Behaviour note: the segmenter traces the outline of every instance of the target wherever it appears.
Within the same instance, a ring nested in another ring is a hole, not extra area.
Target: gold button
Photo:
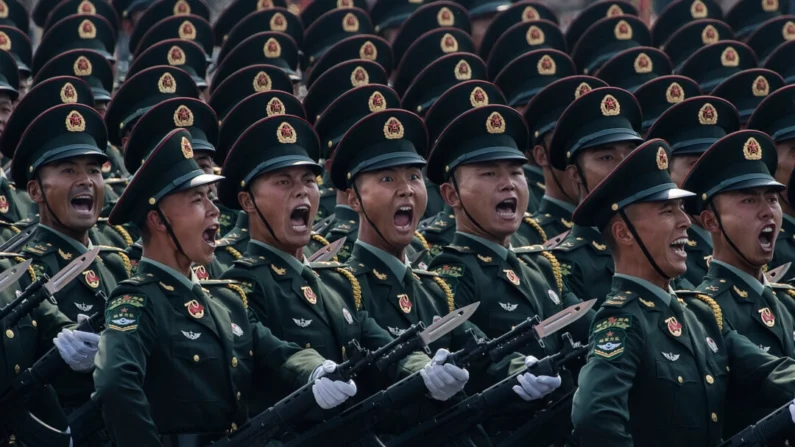
[[[37,327],[37,322],[36,320],[32,320],[32,325],[35,327]]]
[[[9,329],[5,332],[6,336],[10,339],[13,339],[15,335],[13,331],[10,329]]]
[[[727,370],[725,371],[730,372],[730,368],[727,364],[726,369]]]
[[[231,364],[233,368],[238,366],[238,359],[235,357],[233,357],[231,363]]]
[[[16,364],[18,365],[15,365],[14,369],[16,374],[19,374],[21,370],[21,369],[20,365]]]
[[[249,353],[252,358],[254,355],[254,354],[253,350],[250,350]]]
[[[717,422],[718,421],[718,417],[716,413],[713,412],[711,415],[711,418],[713,422]]]
[[[241,392],[238,391],[236,395],[237,400],[240,400],[241,398]]]
[[[199,362],[200,360],[200,358],[198,354],[196,355],[194,355],[193,358],[194,362]]]
[[[237,430],[237,426],[236,423],[232,423],[231,425],[231,429],[229,430],[233,431]]]
[[[683,383],[683,378],[680,376],[679,375],[677,379],[680,384]]]
[[[706,380],[708,384],[713,384],[714,382],[714,378],[710,375],[706,375]]]

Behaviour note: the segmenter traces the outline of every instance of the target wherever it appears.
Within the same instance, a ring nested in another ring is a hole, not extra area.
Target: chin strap
[[[555,169],[550,165],[549,166],[550,173],[555,183],[559,189],[561,193],[565,196],[568,201],[575,204],[579,201],[569,196],[565,189],[563,187],[555,173]],[[550,158],[548,149],[544,148],[545,153],[547,156],[547,161]]]
[[[256,201],[250,189],[247,189],[247,193],[251,199],[253,205],[260,219],[264,224],[276,242],[281,244],[281,242],[276,235],[273,229],[264,216],[261,212],[256,203]]]
[[[44,204],[49,213],[58,224],[63,228],[69,228],[61,222],[56,213],[51,208],[47,199],[46,192],[38,174],[35,179],[39,186],[40,187]]]
[[[501,240],[501,239],[485,229],[480,225],[468,211],[465,206],[463,202],[463,198],[461,194],[454,174],[450,174],[450,179],[458,196],[461,207],[468,219],[476,225],[483,233],[487,234],[493,238],[493,240],[497,241]]]
[[[714,202],[710,201],[709,206],[715,215],[719,228],[723,236],[735,253],[740,257],[750,266],[754,266],[754,264],[750,262],[729,237],[724,228],[722,224],[722,220],[715,206],[714,207]]]
[[[619,210],[619,214],[628,227],[631,233],[636,240],[644,255],[648,261],[658,274],[668,282],[671,278],[667,275],[666,275],[656,262],[646,247],[636,230],[634,226],[628,218],[626,214],[623,209]]]
[[[587,183],[578,160],[574,159],[574,164],[577,174],[581,181],[584,189],[585,189],[585,195],[580,199],[582,199],[590,193],[590,190]]]
[[[190,259],[187,254],[183,250],[179,241],[172,227],[159,207],[160,206],[156,206],[155,210],[162,221],[169,235],[175,244],[179,252],[183,254],[186,258]]]
[[[359,201],[361,210],[364,217],[367,222],[371,225],[378,235],[384,242],[388,246],[390,245],[386,239],[375,224],[369,217],[364,207],[363,201],[357,186],[354,181],[351,185]]]

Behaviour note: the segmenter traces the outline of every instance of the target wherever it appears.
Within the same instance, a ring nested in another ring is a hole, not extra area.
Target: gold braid
[[[786,289],[786,293],[790,295],[791,297],[795,298],[795,289]]]
[[[549,262],[552,268],[553,272],[559,292],[563,293],[563,287],[562,272],[560,264],[553,254],[546,251],[541,251],[540,254],[546,258]]]
[[[434,276],[433,279],[442,290],[445,294],[447,299],[448,304],[449,312],[453,312],[455,310],[454,295],[450,287],[442,278],[438,276]]]
[[[312,233],[311,236],[312,240],[313,240],[323,245],[324,247],[330,245],[330,242],[325,238],[319,234],[315,233]]]
[[[353,274],[349,271],[343,268],[337,268],[334,270],[346,277],[351,284],[356,308],[357,311],[361,309],[362,300],[362,296],[361,287],[358,281]]]
[[[714,314],[718,324],[719,329],[722,331],[723,329],[723,324],[722,311],[720,307],[715,300],[710,297],[706,295],[701,294],[697,294],[696,297],[700,300],[707,304],[711,309]]]
[[[9,225],[9,228],[16,234],[20,233],[22,231],[19,228],[14,225]]]
[[[115,225],[111,227],[118,232],[122,237],[127,247],[131,246],[134,242],[131,237],[131,236],[122,225]]]
[[[227,287],[237,293],[240,297],[243,303],[244,307],[244,308],[248,308],[247,297],[247,296],[243,288],[236,284],[227,284]]]
[[[28,272],[33,282],[37,281],[37,277],[35,271],[32,267],[33,266],[28,266]],[[18,257],[14,257],[14,260],[19,263],[23,263],[27,260],[23,257],[19,256]]]
[[[230,246],[225,246],[224,249],[229,253],[237,260],[242,259],[243,255],[237,250],[234,247]]]
[[[415,236],[420,242],[422,246],[425,250],[430,251],[430,246],[429,244],[422,234],[417,231],[415,231]]]
[[[548,240],[545,232],[541,226],[530,216],[526,216],[525,218],[524,216],[524,222],[529,225],[536,230],[541,237],[542,238],[542,242],[546,242]]]
[[[132,277],[132,268],[130,259],[126,253],[122,252],[116,252],[122,260],[128,277]]]

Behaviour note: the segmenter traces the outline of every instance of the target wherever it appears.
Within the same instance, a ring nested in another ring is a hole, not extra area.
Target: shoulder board
[[[146,275],[147,276],[138,275],[126,280],[120,282],[119,285],[133,285],[138,286],[150,283],[155,282],[156,279],[152,276]]]
[[[555,236],[544,243],[545,250],[546,249],[552,249],[556,247],[567,237],[570,232],[571,231],[567,231],[565,232],[560,234],[556,236]]]
[[[474,253],[474,252],[471,248],[467,246],[448,245],[444,247],[443,246],[443,251],[452,251],[460,253]]]
[[[24,229],[38,222],[37,218],[36,220],[29,218],[25,218],[27,219],[24,219],[14,223],[13,225],[16,227]]]
[[[245,258],[238,259],[233,262],[234,265],[246,267],[252,267],[257,266],[263,264],[267,262],[266,260],[252,257],[243,257]]]
[[[580,237],[575,237],[569,232],[567,232],[565,237],[559,244],[554,247],[554,250],[561,251],[571,251],[579,248],[585,246],[590,245],[590,242]]]
[[[712,281],[703,283],[699,285],[694,292],[695,293],[703,294],[714,297],[728,290],[733,290],[733,293],[741,297],[745,294],[747,297],[747,292],[731,284],[727,281],[723,279],[713,279]]]
[[[234,241],[230,240],[228,237],[224,237],[215,241],[215,245],[216,249],[232,245],[234,244]]]
[[[109,219],[108,217],[100,217],[97,219],[97,223],[107,223]]]
[[[348,267],[344,264],[336,262],[310,262],[310,267],[314,270],[322,269],[337,268],[346,268]]]
[[[22,252],[31,254],[38,257],[43,256],[50,253],[54,251],[54,247],[52,245],[42,244],[36,244],[32,245],[25,246],[22,250]]]
[[[339,233],[348,234],[352,232],[356,227],[355,225],[347,223],[340,223],[338,222],[331,227],[328,231],[330,233]]]
[[[608,296],[605,301],[602,305],[604,307],[614,307],[618,308],[622,307],[638,298],[638,296],[634,293],[628,293],[622,292],[617,294]]]
[[[419,269],[412,269],[412,272],[416,275],[422,277],[428,277],[432,278],[435,277],[439,277],[439,275],[435,272]]]
[[[315,232],[311,232],[311,239],[316,242],[324,246],[324,247],[330,245],[330,242],[325,238],[319,234]]]
[[[213,279],[209,280],[201,280],[200,279],[199,284],[203,286],[222,286],[230,284],[239,284],[239,281],[231,280],[220,280],[216,279],[212,280]]]
[[[531,215],[532,214],[525,212],[523,219],[524,223],[531,227],[536,231],[543,241],[547,241],[547,236],[545,232],[541,226]]]
[[[122,253],[126,252],[122,249],[117,247],[103,245],[99,245],[100,251],[102,253],[106,253],[110,252],[117,253]]]
[[[542,245],[528,245],[530,246],[526,246],[515,248],[513,250],[515,254],[520,255],[518,254],[534,253],[543,252],[546,248]]]

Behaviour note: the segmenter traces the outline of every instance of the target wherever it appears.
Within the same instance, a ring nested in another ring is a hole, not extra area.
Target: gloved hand
[[[795,400],[793,400],[791,404],[789,406],[789,410],[792,421],[795,423]]]
[[[521,398],[525,401],[530,401],[542,398],[561,386],[561,379],[559,375],[554,377],[548,376],[536,376],[530,372],[526,372],[517,376],[519,384],[512,387],[513,391]],[[528,369],[537,363],[538,359],[533,356],[527,356],[525,360],[525,365]]]
[[[74,371],[81,372],[86,372],[91,371],[94,367],[94,359],[98,349],[98,345],[100,338],[99,334],[92,333],[81,331],[64,329],[53,341],[61,356],[64,360]],[[83,315],[78,315],[78,322],[81,322],[89,317]]]
[[[317,403],[322,409],[330,409],[335,407],[346,401],[350,397],[354,396],[357,391],[356,385],[351,379],[347,382],[332,380],[324,376],[328,375],[335,371],[338,365],[334,362],[330,360],[326,360],[322,365],[318,366],[312,374],[313,385],[312,390]]]
[[[469,378],[469,374],[467,370],[458,367],[453,364],[445,364],[450,351],[444,349],[439,349],[436,353],[433,358],[420,372],[422,378],[433,399],[441,401],[446,401],[464,388]]]

